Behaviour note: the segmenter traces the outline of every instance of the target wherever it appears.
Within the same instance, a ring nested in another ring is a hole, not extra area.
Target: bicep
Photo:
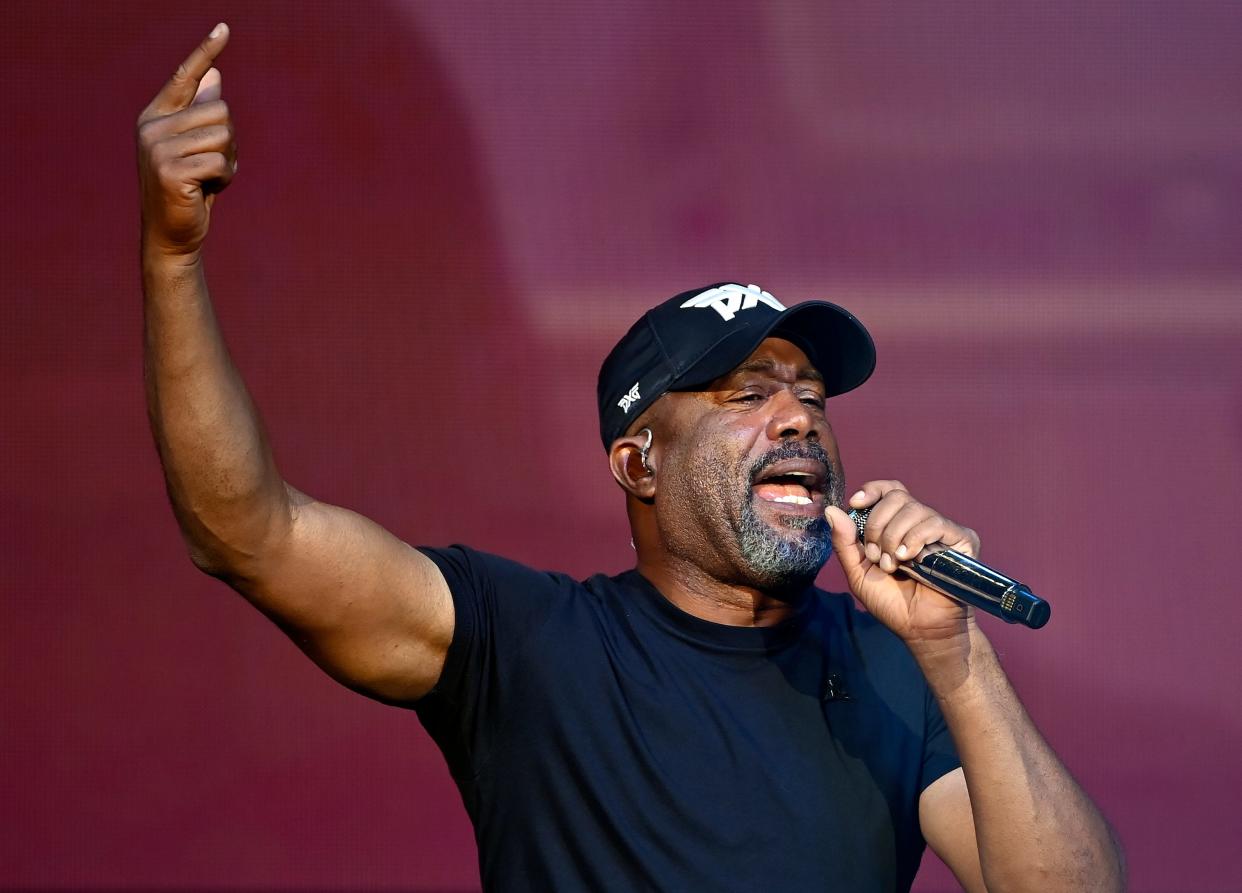
[[[963,771],[960,767],[945,774],[925,788],[919,799],[919,819],[924,838],[935,853],[951,870],[968,893],[987,893],[982,876],[972,809]]]
[[[296,493],[292,519],[286,535],[261,563],[262,573],[239,588],[267,614],[328,674],[348,687],[387,702],[410,702],[427,693],[438,680],[454,629],[454,606],[443,575],[432,561],[376,523],[350,510],[315,501]]]

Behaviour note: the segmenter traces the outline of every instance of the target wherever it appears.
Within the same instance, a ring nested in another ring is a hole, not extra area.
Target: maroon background
[[[1032,713],[1064,759],[1121,830],[1136,891],[1237,891],[1239,748],[1236,551],[1242,482],[1242,302],[1242,13],[1237,3],[824,3],[280,2],[87,4],[5,4],[3,25],[3,579],[0,885],[57,888],[459,889],[477,884],[472,837],[447,771],[411,713],[377,706],[334,685],[243,601],[190,567],[167,507],[142,408],[132,121],[165,76],[217,19],[230,21],[235,38],[221,64],[241,143],[241,174],[217,207],[208,257],[212,287],[232,349],[264,411],[286,476],[304,490],[369,514],[411,542],[463,542],[578,575],[630,562],[622,505],[595,435],[594,374],[605,349],[641,310],[672,292],[727,277],[760,284],[786,302],[825,296],[854,309],[876,334],[881,365],[873,381],[831,408],[852,482],[892,475],[983,533],[986,555],[1054,602],[1053,622],[1039,633],[987,624]],[[918,890],[952,889],[952,880],[930,855]]]

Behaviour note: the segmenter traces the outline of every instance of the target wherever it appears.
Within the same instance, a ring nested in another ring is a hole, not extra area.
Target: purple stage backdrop
[[[369,702],[333,684],[241,598],[192,569],[167,506],[142,402],[132,122],[164,78],[218,19],[234,30],[220,67],[239,133],[241,172],[214,212],[208,275],[230,345],[265,414],[285,476],[303,490],[370,515],[410,542],[468,544],[581,576],[632,561],[621,499],[595,434],[594,377],[601,356],[639,311],[669,294],[722,278],[761,285],[786,302],[824,296],[854,310],[876,334],[880,367],[868,386],[830,405],[850,481],[892,476],[982,533],[985,555],[1054,603],[1053,621],[1040,633],[986,623],[1032,715],[1124,838],[1135,891],[1239,891],[1237,796],[1242,791],[1238,587],[1224,560],[1238,544],[1242,481],[1242,5],[1228,2],[631,2],[240,0],[209,3],[6,3],[0,15],[3,68],[3,575],[0,887],[58,889],[468,890],[478,885],[472,834],[446,768],[412,713]],[[917,890],[953,890],[953,878],[929,854]]]

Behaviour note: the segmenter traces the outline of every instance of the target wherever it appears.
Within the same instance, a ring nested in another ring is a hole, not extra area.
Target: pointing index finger
[[[190,54],[156,96],[149,107],[150,111],[160,114],[170,114],[185,108],[192,103],[200,81],[211,68],[214,61],[228,43],[229,31],[227,24],[220,22]]]

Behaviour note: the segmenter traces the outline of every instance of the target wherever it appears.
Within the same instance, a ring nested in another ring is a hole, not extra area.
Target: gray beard
[[[786,529],[800,531],[800,535],[786,536],[761,519],[754,508],[752,491],[748,486],[741,496],[740,523],[736,531],[736,540],[742,556],[749,564],[758,584],[763,588],[785,589],[809,585],[832,554],[831,531],[825,518],[784,517],[781,522]],[[828,470],[829,478],[824,485],[826,499],[833,505],[842,505],[844,479],[829,459],[827,454],[817,443],[812,445],[784,445],[769,452],[750,469],[751,480],[764,467],[778,460],[795,456],[807,456],[823,461]]]
[[[790,517],[783,520],[784,526],[789,529],[802,531],[801,535],[793,537],[783,535],[758,517],[748,491],[741,513],[741,522],[736,532],[736,538],[740,550],[762,588],[784,589],[809,585],[832,554],[831,532],[824,517],[806,518]]]

